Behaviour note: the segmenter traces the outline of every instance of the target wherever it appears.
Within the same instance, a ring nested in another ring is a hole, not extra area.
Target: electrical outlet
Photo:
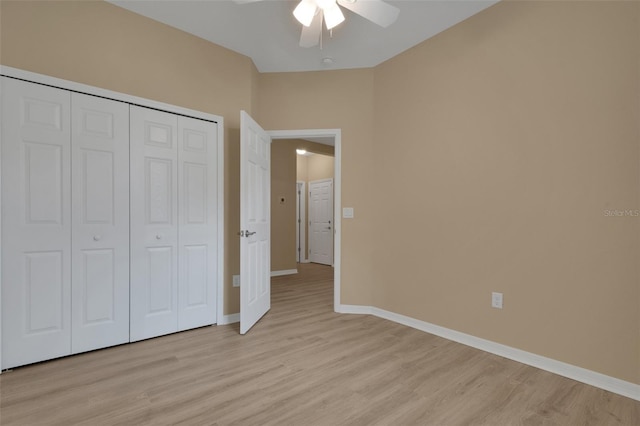
[[[502,309],[503,307],[503,294],[498,292],[492,292],[492,298],[491,305],[493,308]]]
[[[233,281],[232,283],[233,287],[239,287],[240,285],[240,275],[233,275]]]

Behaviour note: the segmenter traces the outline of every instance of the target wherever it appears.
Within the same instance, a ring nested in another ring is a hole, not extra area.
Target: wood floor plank
[[[237,324],[203,328],[24,367],[0,375],[0,425],[328,425],[640,425],[640,402],[378,318],[365,315],[342,315],[332,312],[333,268],[321,265],[300,264],[299,274],[272,278],[272,309],[245,337],[239,334]]]

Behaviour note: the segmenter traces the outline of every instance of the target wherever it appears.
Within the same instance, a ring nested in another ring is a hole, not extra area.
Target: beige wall
[[[239,227],[239,177],[237,169],[239,162],[239,110],[252,111],[256,102],[258,74],[250,59],[175,29],[101,1],[4,1],[0,1],[0,64],[185,107],[223,116],[225,123],[225,313],[237,313],[239,304],[239,290],[231,287],[231,274],[239,274],[239,242],[235,235]]]
[[[296,270],[297,266],[296,252],[297,248],[296,239],[296,156],[295,146],[288,141],[274,140],[271,147],[271,271],[277,271]]]
[[[309,152],[309,153],[313,153],[334,156],[334,146],[330,145],[314,142],[302,139],[289,139],[290,143],[294,145],[298,149],[303,149]],[[279,141],[284,141],[284,139]]]
[[[308,182],[325,179],[334,178],[334,157],[320,154],[314,154],[314,155],[307,157],[308,161],[307,168],[307,180]]]
[[[297,163],[297,181],[301,181],[306,182],[308,181],[308,157],[306,156],[299,156],[298,155],[296,165]]]
[[[225,313],[238,312],[238,290],[230,288],[231,274],[239,273],[238,219],[238,111],[245,108],[267,129],[342,128],[342,205],[355,208],[355,219],[342,221],[342,303],[379,307],[640,384],[640,219],[635,217],[605,217],[604,210],[640,210],[640,4],[636,2],[503,2],[373,69],[296,73],[258,74],[250,59],[103,2],[0,2],[0,63],[10,66],[225,116],[225,218]],[[489,308],[490,291],[504,292],[504,310]]]
[[[342,132],[342,205],[354,206],[358,220],[342,221],[342,271],[341,275],[342,289],[341,295],[342,303],[370,305],[372,301],[371,296],[373,249],[376,240],[373,232],[373,190],[370,183],[373,178],[373,69],[354,70],[296,73],[267,73],[259,75],[258,96],[258,118],[265,129],[297,129],[340,128]]]
[[[640,384],[640,217],[605,217],[605,209],[640,209],[640,94],[639,77],[640,33],[640,2],[509,2],[501,3],[376,68],[375,73],[375,187],[386,198],[376,206],[377,242],[373,266],[375,306]],[[491,291],[504,292],[504,310],[490,308]]]
[[[317,180],[329,178],[334,178],[335,172],[335,160],[332,152],[330,155],[319,154],[307,155],[297,157],[297,180],[307,183],[312,180]]]

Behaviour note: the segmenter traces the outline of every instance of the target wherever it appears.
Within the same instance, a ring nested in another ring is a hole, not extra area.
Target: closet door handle
[[[161,234],[157,234],[155,238],[158,240],[161,240],[162,239],[162,235]]]
[[[101,236],[99,235],[94,235],[93,238],[94,241],[98,241],[101,240]]]

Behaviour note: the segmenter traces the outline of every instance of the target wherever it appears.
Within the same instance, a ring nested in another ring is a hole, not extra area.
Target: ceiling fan
[[[345,20],[344,16],[340,7],[341,6],[359,15],[372,22],[385,28],[395,22],[399,14],[399,9],[381,0],[301,0],[292,13],[303,26],[300,41],[300,47],[313,47],[319,43],[323,20],[327,29],[330,30]],[[261,0],[234,0],[239,4],[256,2]]]

